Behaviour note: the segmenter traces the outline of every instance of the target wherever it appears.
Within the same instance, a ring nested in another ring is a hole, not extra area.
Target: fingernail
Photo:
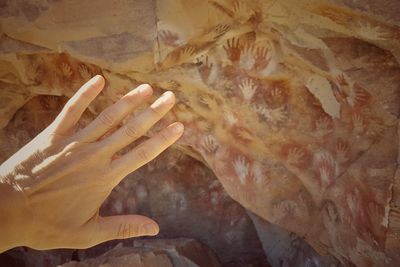
[[[174,94],[172,92],[168,91],[167,91],[150,106],[154,108],[155,108],[165,103],[173,103],[174,101]]]
[[[172,128],[173,132],[175,133],[179,133],[183,132],[184,128],[184,125],[182,123],[178,122],[174,124]]]
[[[153,225],[155,224],[149,223],[151,224],[147,224],[143,226],[143,227],[145,231],[144,235],[157,235],[159,231],[157,226]]]
[[[140,85],[137,89],[137,92],[143,95],[147,95],[151,94],[152,90],[152,87],[148,84],[144,84]]]
[[[102,78],[102,76],[101,75],[97,75],[93,77],[90,82],[93,84],[95,84],[99,82]]]

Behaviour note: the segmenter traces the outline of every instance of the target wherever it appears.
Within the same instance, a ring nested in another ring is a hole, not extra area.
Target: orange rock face
[[[398,156],[398,122],[400,99],[400,21],[397,15],[400,10],[400,4],[395,1],[363,1],[333,0],[232,1],[228,0],[190,1],[167,0],[159,1],[120,1],[110,6],[109,1],[36,1],[6,1],[0,9],[2,34],[0,40],[0,128],[0,159],[4,159],[31,137],[17,130],[43,121],[25,123],[13,117],[17,110],[26,109],[30,99],[39,95],[50,95],[42,105],[61,106],[63,97],[70,97],[81,84],[94,74],[102,73],[109,83],[86,116],[82,126],[101,110],[137,84],[144,82],[152,84],[158,94],[165,90],[173,90],[179,102],[171,113],[159,126],[178,119],[185,124],[186,132],[176,147],[202,161],[212,170],[230,196],[251,212],[268,221],[302,237],[319,253],[332,255],[345,266],[397,266],[400,262],[400,176],[396,175]]]

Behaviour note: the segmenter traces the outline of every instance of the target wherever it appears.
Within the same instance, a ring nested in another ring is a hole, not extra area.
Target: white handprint
[[[253,80],[247,78],[243,80],[239,86],[239,90],[240,89],[242,94],[245,101],[249,102],[252,98],[257,89],[257,87],[253,81]]]
[[[249,169],[250,165],[243,156],[239,156],[233,163],[233,165],[235,172],[239,178],[241,184],[245,184],[247,179],[247,177],[249,174]]]

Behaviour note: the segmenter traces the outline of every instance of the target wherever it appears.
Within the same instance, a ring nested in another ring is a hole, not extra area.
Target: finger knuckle
[[[66,108],[66,113],[69,114],[73,114],[77,112],[77,108],[76,105],[70,104],[72,105],[68,105]]]
[[[106,111],[101,113],[100,113],[99,117],[98,117],[101,122],[108,127],[110,127],[114,126],[115,122],[113,115],[111,115],[111,112]]]
[[[123,102],[124,100],[126,104],[129,105],[136,105],[137,103],[137,99],[135,95],[127,95],[123,97]]]
[[[167,131],[163,131],[161,132],[160,133],[160,138],[163,143],[165,143],[169,141],[170,140],[170,136],[169,133],[165,132]]]
[[[147,150],[143,148],[139,148],[137,151],[137,156],[138,154],[139,160],[140,160],[144,162],[146,162],[150,160],[150,155]]]
[[[118,228],[116,236],[118,237],[116,238],[123,239],[124,239],[126,230],[127,229],[126,224],[127,223],[120,223]]]
[[[124,126],[124,131],[127,136],[131,138],[135,138],[135,139],[140,137],[140,135],[141,135],[139,130],[135,127],[131,125],[128,124]]]
[[[138,234],[138,227],[137,227],[131,223],[120,223],[120,224],[117,231],[117,237],[121,239],[125,239],[130,237],[137,236]]]
[[[77,141],[73,141],[69,143],[65,148],[66,151],[75,150],[80,148],[81,147],[81,143]]]
[[[161,107],[150,107],[149,111],[150,111],[152,117],[162,117],[163,115],[163,113]]]
[[[83,144],[80,144],[82,143],[76,141],[72,141],[63,148],[61,152],[65,158],[73,158],[77,156],[79,154],[83,153],[84,149]]]

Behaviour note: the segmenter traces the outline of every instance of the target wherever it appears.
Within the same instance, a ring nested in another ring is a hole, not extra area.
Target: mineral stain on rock
[[[170,168],[178,175],[176,181],[161,175],[150,184],[135,184],[140,190],[117,189],[104,212],[144,212],[166,224],[165,237],[178,237],[179,232],[170,221],[177,217],[178,228],[185,229],[188,236],[199,240],[215,251],[222,264],[263,266],[266,259],[273,266],[302,263],[312,266],[396,266],[400,263],[399,214],[400,179],[397,174],[398,133],[397,129],[400,101],[400,48],[400,25],[396,15],[400,7],[395,1],[289,0],[246,1],[228,0],[202,1],[121,1],[112,5],[107,1],[83,1],[79,2],[35,0],[37,1],[2,2],[0,8],[2,31],[0,61],[0,113],[0,158],[4,160],[31,138],[42,126],[42,117],[50,118],[62,104],[49,97],[69,97],[92,75],[103,74],[107,80],[106,88],[89,109],[81,123],[81,128],[104,108],[117,100],[119,96],[140,83],[150,83],[158,96],[163,90],[173,90],[177,97],[177,105],[159,127],[176,120],[184,122],[186,131],[174,149],[199,161],[202,167],[189,169],[194,163],[184,160],[181,167],[173,155],[164,163],[149,163],[150,172]],[[206,222],[197,233],[191,228],[201,224],[201,216],[210,217],[218,231],[206,233],[209,226]],[[284,240],[279,253],[264,243],[265,237]],[[232,255],[246,251],[245,242],[256,252],[241,262]],[[257,215],[256,232],[243,209]],[[182,182],[189,175],[193,187],[199,185],[197,192]],[[216,175],[218,186],[200,179]],[[171,214],[159,208],[167,198]],[[228,195],[243,207],[226,202]],[[55,112],[42,113],[45,105]],[[233,248],[224,254],[223,246]],[[193,218],[198,218],[190,225],[186,224]],[[261,251],[260,239],[266,254]]]

